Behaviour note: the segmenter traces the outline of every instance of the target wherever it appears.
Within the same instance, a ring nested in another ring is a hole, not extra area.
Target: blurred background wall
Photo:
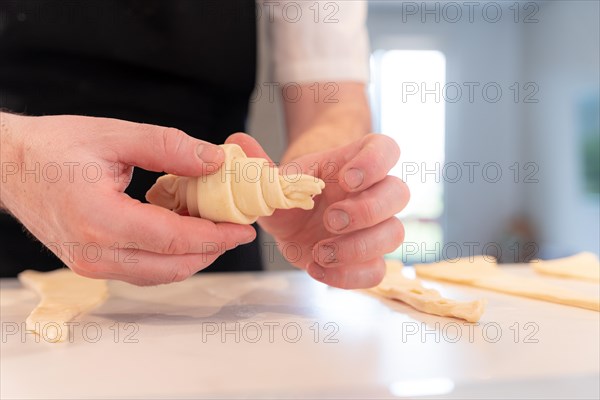
[[[404,150],[401,161],[411,160],[417,171],[409,175],[401,164],[394,170],[416,191],[418,202],[402,216],[407,225],[406,244],[395,254],[408,262],[431,261],[439,257],[487,253],[501,256],[504,262],[562,256],[585,250],[599,253],[600,225],[598,186],[600,33],[599,26],[599,1],[558,1],[533,2],[429,2],[369,1],[368,27],[373,55],[371,93],[375,130],[394,137]],[[285,143],[280,98],[270,98],[263,89],[253,102],[249,130],[276,160],[281,156]],[[427,62],[419,54],[440,54],[443,78],[416,80],[407,75],[405,80],[402,62]],[[410,126],[402,125],[404,107],[411,102],[441,108],[441,114],[425,113]],[[265,20],[261,20],[261,48],[258,85],[271,81],[268,65],[268,45],[264,37]],[[287,268],[281,257],[264,252],[267,269]],[[422,157],[418,151],[437,147],[442,149],[441,155],[429,157],[424,165],[414,162]],[[418,129],[431,126],[430,118],[442,118],[441,128]],[[440,195],[440,206],[425,200]],[[416,88],[429,90],[428,94],[407,92]],[[264,235],[262,241],[273,241]]]

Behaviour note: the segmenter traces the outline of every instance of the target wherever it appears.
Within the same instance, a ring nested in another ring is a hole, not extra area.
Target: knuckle
[[[386,148],[390,151],[393,156],[394,162],[395,162],[399,159],[401,151],[399,146],[397,142],[392,138],[388,136],[383,135],[384,141]]]
[[[370,222],[374,223],[380,221],[384,212],[384,206],[382,203],[382,199],[378,198],[374,198],[369,202],[367,203],[366,212]]]
[[[390,194],[386,197],[392,200],[394,206],[393,209],[399,212],[404,208],[410,199],[410,190],[406,183],[401,179],[395,176],[389,175],[385,178],[385,190]]]
[[[89,213],[89,209],[79,206],[72,206],[69,211],[71,215],[68,221],[73,225],[66,228],[74,239],[73,242],[73,248],[75,255],[82,256],[82,252],[85,253],[85,248],[95,248],[99,249],[110,243],[111,237],[115,235],[105,217],[103,220],[102,213]]]
[[[155,282],[150,280],[144,279],[137,277],[124,277],[122,280],[126,282],[136,286],[143,287],[153,286],[158,284],[162,282]]]
[[[75,269],[84,270],[92,270],[92,263],[85,258],[82,251],[80,246],[66,248],[66,252],[61,254],[61,258],[67,265],[71,266]]]
[[[106,272],[95,263],[82,259],[71,264],[70,267],[72,271],[81,276],[94,279],[98,279],[102,278],[106,276]]]
[[[379,258],[374,266],[371,270],[370,279],[368,283],[369,287],[373,287],[379,284],[383,279],[385,275],[386,271],[385,262],[383,258]]]
[[[375,168],[379,171],[385,171],[386,173],[398,162],[400,155],[400,149],[396,141],[390,137],[385,135],[380,134],[370,141],[368,146],[372,149],[373,154],[375,155],[374,159],[373,168]]]
[[[176,234],[172,234],[168,236],[168,237],[162,247],[161,252],[165,254],[174,255],[187,254],[190,249],[189,241],[182,235]]]
[[[86,246],[98,244],[101,235],[98,231],[98,230],[88,226],[85,226],[87,227],[81,229],[80,234],[81,243],[79,244],[82,246]]]
[[[403,223],[397,218],[393,216],[391,220],[392,228],[390,231],[392,238],[392,244],[396,247],[400,245],[404,240],[405,236],[405,231]]]
[[[97,271],[97,266],[90,262],[82,258],[75,261],[72,263],[73,270],[82,275],[88,273],[86,274],[91,274],[95,275]]]
[[[220,224],[216,224],[212,223],[214,224],[214,229],[211,233],[211,240],[218,243],[226,243],[227,245],[235,243],[237,238],[235,234],[233,234],[228,230],[226,225]]]
[[[383,205],[380,199],[372,199],[364,200],[360,203],[359,210],[359,215],[361,215],[363,220],[365,224],[370,225],[378,221],[381,217],[383,210]]]
[[[85,215],[81,207],[76,207],[72,209],[72,221],[77,221],[81,222],[76,225],[76,231],[70,231],[79,240],[78,245],[83,246],[89,243],[97,243],[103,238],[108,236],[107,232],[102,223],[98,223],[98,220],[95,216]]]
[[[386,160],[385,149],[379,148],[373,145],[374,146],[370,146],[367,158],[368,158],[369,162],[366,166],[367,172],[375,181],[379,181],[385,178],[391,167],[389,160]]]
[[[156,144],[162,154],[166,157],[177,155],[184,144],[186,139],[185,133],[175,128],[168,127],[164,127],[161,131],[157,136],[157,142]]]
[[[189,265],[184,263],[185,264],[180,265],[177,267],[169,274],[167,282],[170,283],[180,282],[185,280],[189,278],[193,273],[190,266]]]
[[[372,139],[376,146],[382,149],[385,149],[390,152],[390,154],[394,156],[397,161],[400,155],[400,148],[397,142],[391,137],[384,134],[377,134],[375,138]]]
[[[403,180],[396,176],[391,175],[387,175],[385,179],[386,183],[387,184],[394,188],[395,191],[402,193],[408,190],[408,186],[406,184]]]
[[[410,200],[411,195],[409,186],[401,179],[397,177],[389,176],[395,181],[395,185],[399,191],[399,196],[397,197],[401,197],[404,196],[406,200],[404,201],[407,202]]]
[[[362,260],[366,258],[368,254],[368,246],[366,240],[363,238],[358,238],[353,241],[353,247],[354,257],[359,260]]]
[[[91,278],[95,278],[96,276],[95,274],[82,266],[81,263],[73,263],[68,267],[76,274],[84,277]]]
[[[337,271],[336,270],[335,276],[334,285],[332,285],[342,289],[350,289],[352,288],[351,284],[352,282],[351,275],[348,269],[346,268],[342,268]]]
[[[376,141],[381,137],[385,136],[384,135],[377,133],[370,133],[366,135],[365,134],[363,141],[363,145],[367,145]]]
[[[118,278],[121,280],[134,285],[142,287],[154,286],[162,284],[166,282],[158,276],[153,273],[145,273],[141,272],[128,274]]]

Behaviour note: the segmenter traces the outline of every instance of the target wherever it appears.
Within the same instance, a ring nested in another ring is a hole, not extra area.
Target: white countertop
[[[600,372],[600,314],[596,312],[454,285],[424,281],[449,297],[463,299],[488,298],[488,308],[479,324],[422,314],[401,303],[380,299],[361,291],[345,291],[326,287],[298,271],[273,273],[205,274],[177,284],[142,289],[119,282],[110,282],[110,297],[102,306],[75,321],[71,343],[49,344],[31,333],[24,334],[23,322],[37,302],[36,294],[22,288],[14,278],[0,281],[0,318],[2,325],[0,373],[0,398],[4,398],[247,397],[381,398],[425,395],[460,398],[526,398],[599,398]],[[546,278],[542,279],[591,293],[600,291],[597,284]],[[515,273],[530,275],[534,273],[513,266]]]

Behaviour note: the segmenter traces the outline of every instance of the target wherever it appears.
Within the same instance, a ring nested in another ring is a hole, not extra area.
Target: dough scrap
[[[225,160],[220,170],[213,174],[200,177],[184,177],[168,174],[160,177],[147,193],[146,198],[150,203],[169,209],[181,214],[186,212],[192,216],[201,217],[216,222],[232,222],[242,224],[253,224],[260,216],[269,216],[277,209],[301,208],[307,210],[314,208],[313,196],[320,194],[325,185],[321,179],[305,174],[296,174],[280,175],[277,167],[269,165],[267,159],[247,157],[239,145],[233,144],[224,144]]]
[[[465,320],[469,322],[477,322],[481,317],[485,309],[486,300],[464,301],[460,301],[443,298],[438,291],[423,287],[420,280],[406,278],[402,273],[402,266],[401,262],[388,260],[386,264],[387,271],[383,281],[376,287],[369,290],[384,297],[404,302],[419,311],[430,314],[447,317],[453,317]]]
[[[600,262],[598,258],[595,254],[587,252],[584,252],[568,257],[551,260],[537,260],[530,262],[536,272],[561,277],[578,279],[600,283]]]
[[[500,269],[494,261],[487,261],[491,257],[478,256],[470,259],[467,257],[459,259],[453,262],[447,261],[429,264],[415,264],[416,275],[422,278],[447,281],[529,298],[594,310],[600,312],[600,298],[582,295],[577,292],[543,282],[536,278],[531,278],[516,276]]]
[[[69,330],[65,323],[70,321],[77,316],[88,311],[104,302],[108,295],[108,289],[106,281],[87,278],[78,275],[66,268],[48,272],[41,272],[30,270],[23,271],[18,276],[19,281],[26,287],[36,292],[40,297],[40,301],[26,320],[26,329],[37,333],[49,342],[60,342],[68,339]]]

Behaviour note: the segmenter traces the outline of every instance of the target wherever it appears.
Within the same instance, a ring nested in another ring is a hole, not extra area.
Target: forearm
[[[302,86],[303,95],[298,102],[285,102],[286,125],[288,134],[288,147],[282,159],[283,162],[290,161],[303,155],[345,145],[367,134],[371,129],[371,118],[365,90],[365,85],[361,83],[344,82],[342,83],[324,83],[319,87],[317,99],[313,96],[315,88],[307,86]],[[336,89],[336,93],[331,89]]]

